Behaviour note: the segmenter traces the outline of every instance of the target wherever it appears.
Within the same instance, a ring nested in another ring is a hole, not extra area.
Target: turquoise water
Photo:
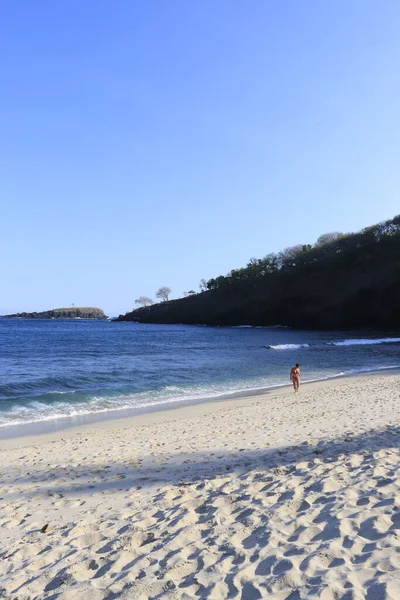
[[[291,364],[301,362],[303,380],[320,379],[344,373],[400,366],[400,337],[397,333],[373,334],[294,331],[283,328],[213,328],[198,326],[113,323],[109,321],[0,319],[0,427],[124,409],[142,409],[174,403],[214,398],[233,392],[246,391],[287,384]]]

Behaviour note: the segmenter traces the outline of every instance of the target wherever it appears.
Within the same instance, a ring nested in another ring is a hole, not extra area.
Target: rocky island
[[[71,307],[69,308],[59,308],[41,312],[30,312],[32,313],[25,312],[7,315],[4,316],[7,318],[20,318],[41,319],[64,318],[68,318],[72,319],[75,318],[103,320],[107,318],[103,310],[95,307]]]

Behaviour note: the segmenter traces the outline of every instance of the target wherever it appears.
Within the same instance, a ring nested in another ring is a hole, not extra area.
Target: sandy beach
[[[289,387],[259,396],[180,408],[124,420],[110,421],[40,436],[0,441],[1,484],[0,493],[0,598],[20,600],[49,599],[72,600],[172,598],[220,598],[294,600],[313,598],[324,600],[398,600],[400,596],[400,373],[390,372],[308,384],[295,396]]]

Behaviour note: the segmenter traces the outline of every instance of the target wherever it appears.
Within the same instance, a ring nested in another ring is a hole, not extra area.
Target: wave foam
[[[366,339],[347,339],[340,341],[330,342],[329,345],[340,346],[363,345],[372,345],[390,343],[400,343],[400,338],[380,338],[374,339],[368,338]]]
[[[321,342],[316,346],[320,345],[321,347],[326,346],[336,346],[338,347],[358,345],[374,345],[394,343],[400,343],[400,338],[388,338],[357,338],[340,340],[329,342]],[[297,344],[292,344],[288,344],[268,345],[265,348],[275,350],[296,350],[304,348],[310,348],[311,344],[307,343]]]
[[[267,349],[278,350],[295,350],[303,348],[309,348],[311,344],[305,343],[301,344],[289,344],[271,345],[267,345],[266,347]]]
[[[121,410],[128,409],[147,409],[172,403],[192,402],[222,398],[234,394],[257,393],[280,387],[285,387],[291,384],[283,383],[278,379],[267,381],[251,382],[242,381],[233,386],[211,387],[201,387],[184,390],[176,386],[167,386],[160,394],[142,395],[124,395],[113,397],[94,396],[91,401],[78,403],[58,402],[54,404],[46,404],[39,401],[34,401],[26,405],[15,406],[7,412],[0,412],[0,428],[15,425],[23,425],[34,423],[105,413],[116,413]],[[400,365],[392,365],[379,367],[367,367],[332,373],[312,379],[303,380],[303,383],[308,383],[338,378],[344,376],[367,372],[377,372],[382,370],[399,369]]]

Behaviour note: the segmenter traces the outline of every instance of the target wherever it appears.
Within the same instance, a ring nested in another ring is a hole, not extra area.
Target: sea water
[[[354,373],[400,366],[400,338],[397,332],[382,333],[326,332],[294,331],[286,328],[214,327],[175,325],[157,325],[75,319],[32,320],[28,319],[0,319],[0,430],[22,424],[53,421],[66,423],[85,415],[99,415],[129,409],[133,412],[221,397],[234,392],[247,392],[289,383],[289,370],[296,361],[301,364],[302,380],[313,380]]]

